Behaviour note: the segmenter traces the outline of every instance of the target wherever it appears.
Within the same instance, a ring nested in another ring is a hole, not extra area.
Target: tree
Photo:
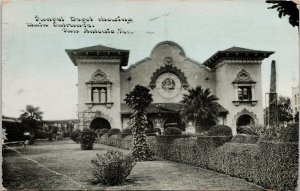
[[[277,9],[279,18],[283,18],[281,17],[284,16],[288,15],[289,17],[289,22],[293,27],[297,26],[299,29],[299,11],[295,2],[291,1],[285,1],[271,0],[267,0],[266,3],[270,3],[275,5],[272,6],[267,8],[270,9]]]
[[[294,117],[294,120],[296,123],[299,122],[299,111],[297,111]]]
[[[133,139],[133,155],[136,161],[142,161],[146,160],[151,156],[149,147],[147,142],[146,135],[146,131],[148,126],[147,113],[146,109],[151,102],[153,101],[152,96],[149,92],[150,92],[150,90],[144,86],[136,85],[134,89],[128,94],[126,94],[126,98],[124,100],[126,104],[130,106],[133,110],[133,114],[131,116],[131,124]]]
[[[291,106],[291,101],[289,97],[279,96],[278,101],[278,117],[279,123],[290,122],[290,121],[294,119],[293,118]]]
[[[27,105],[25,110],[22,110],[23,113],[21,114],[19,118],[21,121],[22,125],[24,125],[26,129],[26,130],[31,132],[31,134],[34,134],[36,131],[38,124],[41,123],[42,119],[42,116],[43,112],[39,110],[39,107],[35,107],[31,105]]]
[[[209,89],[204,89],[200,86],[198,86],[194,89],[195,88],[188,89],[188,93],[184,94],[181,102],[183,105],[180,112],[182,116],[183,117],[188,120],[199,120],[199,122],[203,125],[207,125],[208,123],[206,122],[211,121],[215,122],[217,119],[219,113],[218,110],[218,106],[216,101],[219,99],[214,95],[212,95]]]

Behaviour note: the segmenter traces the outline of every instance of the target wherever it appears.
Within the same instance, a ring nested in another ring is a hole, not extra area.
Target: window
[[[238,100],[243,100],[241,101],[246,100],[244,101],[248,100],[247,101],[252,99],[251,87],[249,86],[239,86],[238,89]]]
[[[88,93],[87,94],[87,99],[85,104],[90,108],[94,106],[95,105],[104,105],[108,108],[111,108],[113,104],[112,100],[111,99],[111,90],[112,82],[108,79],[107,78],[106,74],[99,69],[93,73],[93,74],[90,80],[87,82],[86,83]]]
[[[234,87],[234,92],[235,96],[233,101],[232,102],[237,106],[240,104],[251,104],[253,107],[258,101],[255,95],[255,86],[256,82],[252,79],[249,73],[243,69],[237,74],[237,75],[236,79],[232,82]]]
[[[105,87],[93,87],[92,90],[91,99],[93,103],[106,103],[107,101],[107,88]]]

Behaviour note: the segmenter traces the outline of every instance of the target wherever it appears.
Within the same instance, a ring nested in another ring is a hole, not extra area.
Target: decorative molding
[[[161,74],[166,73],[172,73],[176,75],[180,80],[184,89],[187,89],[189,87],[186,76],[184,74],[181,70],[176,67],[170,66],[163,66],[165,67],[161,67],[154,72],[151,78],[150,84],[149,85],[151,89],[154,89],[156,86],[156,81]]]
[[[89,102],[91,103],[84,103],[90,108],[95,105],[104,105],[108,108],[111,108],[113,104],[113,102],[109,102],[101,103]]]
[[[256,114],[250,111],[245,108],[244,109],[237,113],[233,118],[233,123],[231,123],[236,125],[237,120],[240,116],[244,115],[248,115],[253,118],[253,119],[256,125],[257,123],[258,125],[258,119]]]
[[[239,106],[241,104],[252,104],[250,105],[255,106],[257,104],[258,100],[233,100],[235,101],[231,101],[233,102],[235,106]]]
[[[239,84],[244,83],[248,84],[246,83],[250,84],[249,83],[251,84],[252,83],[257,83],[251,78],[250,73],[249,74],[246,70],[242,69],[237,75],[237,78],[231,83],[235,84],[237,83]]]
[[[113,83],[111,81],[107,79],[107,77],[105,73],[99,69],[97,69],[92,75],[90,81],[87,82],[87,84],[109,84]]]

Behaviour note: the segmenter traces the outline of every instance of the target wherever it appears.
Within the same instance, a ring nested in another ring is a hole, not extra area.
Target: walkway
[[[39,142],[28,148],[17,148],[18,154],[14,151],[10,151],[4,155],[4,186],[12,190],[21,189],[41,189],[74,190],[80,190],[84,189],[91,190],[107,189],[112,190],[201,190],[264,190],[261,188],[244,180],[235,178],[209,170],[178,163],[167,161],[155,161],[141,162],[137,163],[128,179],[130,180],[121,186],[105,187],[92,184],[92,177],[90,174],[90,162],[96,153],[105,153],[107,149],[117,149],[112,147],[96,144],[93,151],[84,151],[80,150],[80,145],[76,144],[69,140],[51,142],[45,141]],[[19,155],[21,154],[26,155],[27,159]],[[126,150],[118,149],[124,152],[129,153]]]

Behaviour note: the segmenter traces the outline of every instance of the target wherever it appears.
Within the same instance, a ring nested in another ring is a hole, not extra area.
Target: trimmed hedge
[[[132,129],[130,128],[126,128],[122,131],[121,135],[122,133],[122,138],[123,138],[129,135],[132,135]]]
[[[165,129],[164,134],[165,135],[173,135],[177,136],[182,135],[182,131],[178,128],[174,127],[169,127]]]
[[[298,143],[261,142],[258,144],[245,144],[226,142],[230,140],[230,137],[209,137],[201,136],[196,139],[186,138],[181,138],[173,139],[162,136],[160,136],[156,138],[156,146],[151,146],[152,152],[156,155],[165,159],[201,167],[209,169],[236,177],[242,178],[267,188],[278,190],[295,190],[297,183],[298,161]]]
[[[120,134],[121,132],[121,130],[116,128],[113,128],[109,130],[108,133],[108,137],[109,137],[116,134]]]
[[[236,135],[232,138],[231,142],[236,143],[254,144],[258,142],[259,138],[259,136],[252,135],[242,134],[238,134]]]
[[[157,156],[165,159],[209,169],[236,177],[246,179],[246,180],[270,189],[279,190],[295,190],[297,185],[298,165],[298,144],[294,142],[285,143],[281,142],[269,142],[261,141],[255,144],[250,144],[258,141],[258,137],[249,135],[237,135],[232,140],[232,136],[206,136],[186,137],[182,136],[165,136],[147,137],[151,152]],[[115,135],[109,138],[106,134],[100,138],[101,142],[126,149],[130,149],[132,140],[131,136],[122,139],[120,135]],[[246,143],[241,145],[240,141]]]
[[[283,142],[298,142],[299,140],[299,123],[297,123],[289,125],[286,127],[281,128],[280,137],[279,135],[279,140]]]
[[[231,136],[233,135],[232,132],[231,128],[229,126],[223,125],[217,125],[210,127],[210,128],[207,132],[206,134],[209,136]]]

